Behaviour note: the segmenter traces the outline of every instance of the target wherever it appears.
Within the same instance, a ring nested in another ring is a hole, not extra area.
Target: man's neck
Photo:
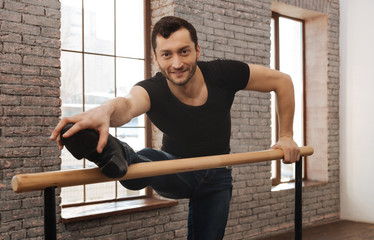
[[[193,106],[198,106],[202,105],[206,102],[208,95],[207,89],[203,74],[202,73],[199,67],[198,66],[195,73],[192,77],[188,83],[182,86],[176,85],[172,83],[169,81],[167,81],[168,86],[171,91],[179,100],[185,104]]]

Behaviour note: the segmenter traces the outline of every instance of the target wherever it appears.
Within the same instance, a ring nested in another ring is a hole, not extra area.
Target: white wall
[[[341,196],[341,218],[344,219],[374,223],[374,105],[374,11],[374,0],[341,0],[340,3],[341,10],[340,15],[341,19],[340,24],[340,49],[341,69],[340,79],[341,83],[340,100],[340,154],[341,166],[340,170]]]

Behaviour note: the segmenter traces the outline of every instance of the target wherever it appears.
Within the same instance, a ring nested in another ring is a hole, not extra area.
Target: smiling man
[[[277,97],[280,127],[279,140],[272,148],[284,149],[284,163],[291,163],[299,160],[299,150],[293,139],[294,94],[292,81],[288,75],[264,67],[231,60],[218,60],[207,62],[200,61],[201,50],[197,38],[196,30],[188,21],[175,17],[165,17],[156,23],[152,35],[152,44],[155,62],[161,71],[153,77],[137,83],[126,97],[119,97],[108,101],[96,108],[80,114],[62,119],[51,135],[52,140],[57,139],[61,150],[64,145],[78,159],[84,157],[96,163],[104,174],[112,178],[124,176],[127,170],[127,166],[134,163],[223,154],[230,153],[231,118],[230,111],[236,93],[240,90],[249,90],[265,92],[275,91]],[[136,190],[149,186],[162,196],[176,199],[189,198],[188,239],[217,240],[223,238],[228,217],[232,188],[231,168],[217,168],[213,169],[139,179],[120,181],[125,188]],[[152,122],[163,132],[162,149],[158,150],[147,148],[135,153],[130,146],[109,135],[109,127],[117,127],[126,124],[133,118],[146,112]]]
[[[200,57],[200,46],[194,46],[194,43],[190,40],[189,33],[187,29],[181,29],[168,38],[155,38],[157,39],[155,43],[163,48],[154,49],[156,62],[162,73],[166,78],[168,80],[173,84],[180,86],[186,85],[191,79],[195,75],[197,67],[197,63]]]

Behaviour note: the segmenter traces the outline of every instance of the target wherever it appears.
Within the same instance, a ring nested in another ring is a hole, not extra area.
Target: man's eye
[[[169,53],[165,53],[161,55],[164,57],[168,57],[169,55]]]
[[[182,53],[183,55],[187,55],[189,52],[189,50],[183,50]]]

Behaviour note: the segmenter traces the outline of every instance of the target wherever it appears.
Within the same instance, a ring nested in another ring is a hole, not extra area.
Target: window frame
[[[144,78],[147,79],[151,77],[151,44],[150,40],[151,22],[151,15],[150,2],[146,0],[143,0],[144,36],[144,59],[142,58],[144,62]],[[81,207],[98,204],[118,202],[119,201],[130,201],[142,199],[150,199],[154,198],[153,190],[149,186],[145,190],[145,194],[136,196],[124,197],[118,197],[117,192],[117,187],[118,181],[116,181],[115,192],[115,196],[111,199],[92,201],[86,202],[86,185],[83,185],[83,201],[78,203],[71,203],[61,204],[62,209],[65,209],[75,207]],[[82,79],[83,85],[85,81],[84,70],[84,55],[87,54],[98,56],[109,56],[114,58],[118,57],[115,52],[112,54],[104,54],[98,53],[86,52],[84,48],[84,22],[82,25],[82,51],[78,51],[65,49],[61,49],[62,52],[66,52],[77,53],[82,54],[82,70],[83,74]],[[145,120],[144,124],[145,134],[145,147],[152,147],[152,127],[151,122],[145,114],[144,116]],[[114,0],[114,37],[116,34],[116,0]],[[82,10],[84,10],[84,0],[81,0],[82,6]],[[82,21],[84,21],[84,12],[82,12]],[[116,38],[114,38],[114,46],[116,46]],[[86,100],[83,97],[83,107]],[[116,66],[116,60],[114,62],[115,72]],[[85,168],[85,162],[82,167]],[[131,58],[134,59],[140,59],[138,58]]]
[[[306,65],[305,60],[306,62],[305,45],[305,20],[303,19],[296,18],[285,15],[272,11],[272,15],[271,17],[274,21],[274,66],[275,70],[280,70],[280,65],[279,32],[279,17],[290,19],[302,23],[302,56],[303,62],[302,66],[303,70],[303,98],[302,96],[303,101],[302,106],[303,104],[303,122],[302,120],[303,127],[302,132],[303,130],[303,145],[306,145],[307,134],[306,129],[306,105],[307,107],[306,100]],[[281,181],[282,172],[281,171],[281,160],[276,160],[275,174],[275,178],[272,178],[272,186],[276,186],[285,183],[291,183],[295,182],[294,178],[288,181]],[[275,121],[275,136],[276,142],[279,138],[279,123],[278,116],[276,108],[274,109]],[[307,179],[307,157],[304,157],[303,160],[304,161],[303,168],[303,181]],[[273,111],[273,109],[270,110]]]

